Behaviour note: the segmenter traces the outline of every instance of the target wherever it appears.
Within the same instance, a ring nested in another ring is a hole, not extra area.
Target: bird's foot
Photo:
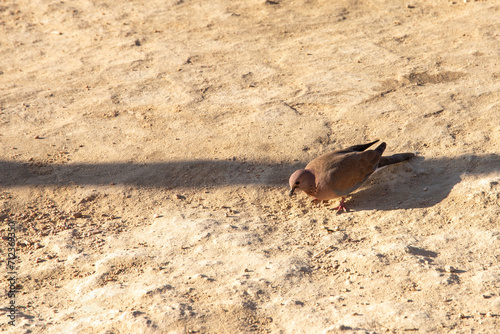
[[[342,197],[341,202],[340,200],[339,206],[332,208],[332,210],[336,210],[337,214],[338,214],[342,211],[347,212],[348,210],[346,206],[345,205],[345,197]]]

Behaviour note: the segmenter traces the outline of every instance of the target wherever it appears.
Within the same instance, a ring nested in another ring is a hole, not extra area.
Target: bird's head
[[[314,191],[316,187],[315,182],[315,177],[312,171],[305,169],[301,169],[294,172],[291,176],[289,180],[290,189],[289,196],[292,196],[295,190],[295,189],[299,189],[309,194]]]

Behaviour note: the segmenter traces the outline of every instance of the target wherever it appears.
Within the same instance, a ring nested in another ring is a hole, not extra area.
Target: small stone
[[[465,317],[467,316],[462,313],[459,313],[458,317],[461,319],[467,318]]]
[[[75,218],[81,218],[83,216],[81,212],[75,212],[71,215]]]
[[[42,258],[38,257],[35,259],[36,264],[37,263],[40,263],[44,261]]]
[[[342,331],[347,330],[351,330],[352,328],[352,327],[344,325],[340,325],[339,324],[338,329]]]
[[[175,195],[177,199],[184,200],[186,199],[186,197],[180,194],[177,194]]]
[[[456,272],[456,268],[455,268],[452,266],[447,265],[446,267],[445,265],[445,271],[451,273],[452,273]]]

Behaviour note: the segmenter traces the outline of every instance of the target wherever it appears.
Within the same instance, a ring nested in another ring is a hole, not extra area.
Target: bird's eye
[[[300,183],[300,181],[296,181],[295,184],[295,185],[299,185]]]

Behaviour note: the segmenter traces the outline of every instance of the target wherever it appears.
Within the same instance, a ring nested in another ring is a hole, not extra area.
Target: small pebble
[[[74,218],[81,218],[83,216],[81,212],[75,212],[72,214]]]
[[[451,273],[456,272],[456,268],[455,268],[452,266],[445,266],[445,271]]]
[[[340,325],[339,324],[338,329],[342,331],[347,330],[351,330],[352,328],[352,327],[344,325]]]

